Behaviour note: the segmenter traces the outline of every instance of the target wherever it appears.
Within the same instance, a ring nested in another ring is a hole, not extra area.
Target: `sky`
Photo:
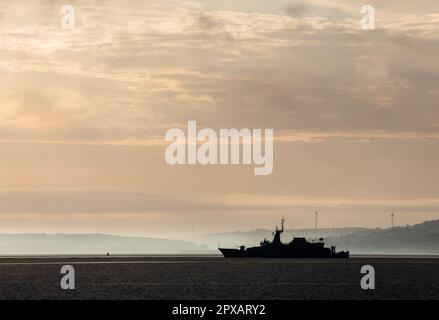
[[[375,30],[363,30],[360,25],[362,1],[299,0],[295,1],[230,0],[220,1],[60,0],[10,1],[0,0],[0,232],[97,233],[170,236],[274,227],[283,214],[288,228],[314,227],[314,211],[319,210],[319,226],[324,227],[389,227],[391,211],[395,211],[395,225],[406,225],[439,218],[439,3],[435,1],[367,1],[376,11]],[[164,158],[167,145],[163,135],[171,128],[186,128],[188,120],[196,120],[199,128],[273,128],[275,137],[273,174],[256,177],[250,165],[168,165]],[[71,5],[75,10],[75,28],[69,31],[60,27],[63,5]]]

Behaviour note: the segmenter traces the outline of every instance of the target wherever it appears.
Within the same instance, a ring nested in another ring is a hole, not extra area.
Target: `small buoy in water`
[[[106,256],[109,256],[109,252],[107,252]]]

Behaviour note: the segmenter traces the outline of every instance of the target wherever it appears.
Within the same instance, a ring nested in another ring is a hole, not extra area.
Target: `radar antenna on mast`
[[[284,232],[284,222],[285,220],[283,216],[282,215],[281,222],[281,226],[280,230],[276,225],[275,230],[275,231],[280,233]]]

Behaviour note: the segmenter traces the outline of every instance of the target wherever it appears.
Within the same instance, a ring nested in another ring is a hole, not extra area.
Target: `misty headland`
[[[217,248],[220,244],[223,247],[256,246],[264,239],[272,240],[272,231],[267,229],[257,229],[255,230],[191,235],[183,239],[171,239],[147,237],[135,237],[101,234],[4,234],[0,234],[0,255],[69,255],[92,254],[103,255],[108,253],[113,255],[122,254],[134,255],[155,254],[219,254]],[[282,236],[282,241],[286,243],[290,241],[295,237],[305,237],[312,240],[323,237],[327,245],[334,245],[341,250],[349,250],[353,255],[357,254],[426,255],[439,255],[439,220],[432,220],[415,225],[387,228],[342,228],[300,229],[287,229]]]

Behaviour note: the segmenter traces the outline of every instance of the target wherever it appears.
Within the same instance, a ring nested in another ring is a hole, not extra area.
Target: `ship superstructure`
[[[309,242],[305,237],[294,237],[292,241],[286,244],[282,243],[280,236],[284,231],[284,219],[282,218],[280,228],[276,227],[273,233],[274,236],[272,241],[265,239],[260,242],[260,246],[246,248],[241,245],[239,249],[219,248],[224,257],[234,257],[239,258],[243,257],[266,258],[349,258],[349,251],[344,251],[336,252],[335,245],[328,248],[324,246],[323,238],[319,238],[317,242]]]

